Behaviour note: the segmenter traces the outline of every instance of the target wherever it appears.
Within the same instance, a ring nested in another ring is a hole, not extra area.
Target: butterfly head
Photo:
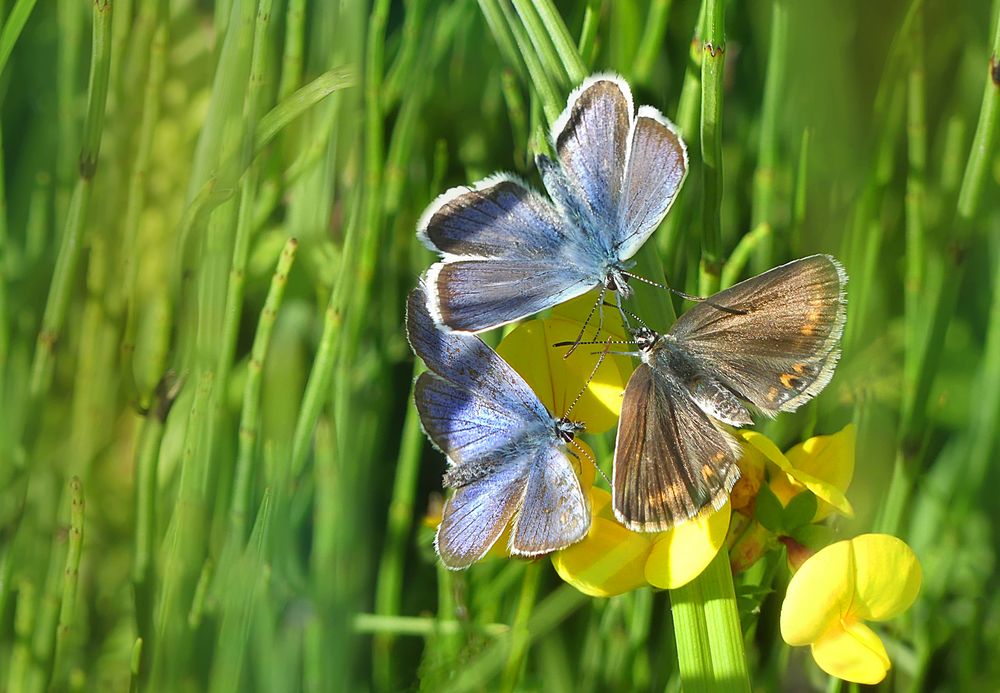
[[[652,349],[660,337],[656,332],[645,326],[641,326],[631,330],[633,339],[637,347],[640,352],[647,352]]]
[[[571,443],[577,434],[585,430],[585,424],[578,422],[572,421],[564,417],[556,421],[555,430],[557,437],[565,443]]]

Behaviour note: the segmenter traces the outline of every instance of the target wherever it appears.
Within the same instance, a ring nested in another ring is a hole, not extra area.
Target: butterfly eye
[[[613,267],[608,269],[604,282],[605,287],[608,291],[617,292],[622,292],[627,295],[628,291],[628,275]]]

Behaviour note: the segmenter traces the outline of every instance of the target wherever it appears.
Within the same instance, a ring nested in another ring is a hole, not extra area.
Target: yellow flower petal
[[[772,481],[771,488],[785,504],[792,494],[784,484],[798,484],[814,493],[820,501],[825,501],[842,513],[850,517],[854,515],[853,508],[841,489],[829,482],[803,470],[797,469],[772,441],[765,436],[754,431],[740,431],[739,435],[749,444],[758,450],[791,478],[781,482],[780,476]]]
[[[666,532],[655,535],[653,546],[645,565],[645,579],[653,586],[664,589],[677,588],[689,582],[699,575],[713,559],[725,541],[731,515],[731,505],[727,502],[720,510],[685,522]]]
[[[581,347],[569,358],[563,358],[568,348],[551,346],[557,342],[576,340],[582,324],[559,316],[545,320],[531,320],[518,326],[502,340],[497,351],[525,380],[550,412],[555,416],[562,416],[583,388],[600,357],[589,353],[602,347]],[[598,369],[594,377],[571,413],[570,418],[583,422],[590,433],[602,433],[615,425],[621,409],[622,393],[632,368],[630,359],[624,357],[608,356]]]
[[[852,615],[865,620],[883,621],[894,617],[908,608],[916,598],[921,586],[922,571],[916,556],[908,545],[894,536],[882,534],[865,534],[857,537],[851,541],[854,554],[856,596],[851,611]]]
[[[788,586],[780,615],[780,628],[783,639],[790,645],[799,646],[809,644],[817,640],[846,614],[852,602],[854,593],[853,566],[853,556],[849,541],[840,541],[826,547],[807,560],[793,576]]]
[[[591,492],[593,515],[592,523],[587,535],[581,542],[553,554],[552,563],[561,578],[585,594],[597,597],[607,597],[630,591],[646,584],[643,570],[650,547],[652,536],[632,532],[613,520],[598,515],[610,502],[610,494],[594,487]]]
[[[854,475],[856,431],[854,424],[849,424],[833,435],[815,436],[795,446],[786,453],[786,457],[798,474],[804,473],[833,487],[843,494],[848,488]],[[814,491],[820,500],[815,521],[823,519],[835,509],[842,509],[831,505],[818,491]]]
[[[891,666],[889,659],[883,644],[877,635],[867,626],[861,622],[854,621],[836,625],[811,646],[811,651],[817,665],[827,673],[838,678],[861,684],[873,685],[883,680]]]

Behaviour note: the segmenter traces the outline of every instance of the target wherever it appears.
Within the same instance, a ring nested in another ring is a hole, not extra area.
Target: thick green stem
[[[751,228],[757,229],[762,226],[773,228],[776,191],[776,182],[778,154],[778,130],[782,99],[784,95],[784,79],[787,62],[788,14],[787,0],[776,0],[772,5],[771,29],[760,130],[757,166],[754,174]],[[765,233],[755,249],[753,267],[755,273],[763,272],[774,264],[774,235]]]
[[[750,684],[732,576],[726,551],[720,551],[702,574],[690,583],[671,592],[671,603],[682,685],[686,693],[750,691]]]
[[[702,215],[702,249],[699,278],[699,292],[703,297],[715,293],[719,287],[722,264],[721,208],[723,188],[722,149],[722,135],[721,130],[725,52],[726,48],[724,20],[725,14],[725,0],[704,0],[704,35],[702,61],[702,75],[701,144],[703,164],[702,176],[703,186]]]

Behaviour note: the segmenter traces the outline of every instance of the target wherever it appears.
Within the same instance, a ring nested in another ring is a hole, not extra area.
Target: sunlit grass
[[[409,398],[415,366],[401,327],[405,295],[432,258],[413,236],[418,215],[439,192],[505,169],[540,184],[531,162],[572,87],[592,71],[618,71],[631,83],[638,103],[654,104],[678,123],[690,150],[692,170],[673,210],[638,258],[640,274],[703,294],[795,257],[825,251],[839,256],[851,276],[844,358],[830,387],[809,406],[759,427],[781,447],[857,424],[857,468],[849,493],[856,515],[833,526],[842,539],[872,530],[893,533],[913,547],[924,569],[923,592],[907,616],[879,627],[894,665],[884,689],[992,690],[1000,686],[997,552],[997,427],[1000,420],[1000,164],[996,142],[1000,112],[998,2],[742,3],[688,0],[514,0],[309,3],[303,0],[96,2],[14,0],[0,14],[0,678],[0,690],[256,690],[677,689],[693,631],[736,625],[729,613],[671,611],[671,595],[646,588],[606,600],[588,598],[560,581],[548,562],[490,560],[457,574],[438,565],[423,518],[439,507],[444,460],[425,441]],[[787,572],[777,552],[734,580],[749,678],[756,689],[833,688],[804,651],[783,645],[777,623]],[[651,287],[637,287],[636,311],[661,330],[686,306]],[[674,603],[704,604],[706,593],[727,594],[729,573],[723,556],[703,581],[672,595]],[[587,440],[609,472],[612,434]],[[714,684],[684,676],[687,689]]]

